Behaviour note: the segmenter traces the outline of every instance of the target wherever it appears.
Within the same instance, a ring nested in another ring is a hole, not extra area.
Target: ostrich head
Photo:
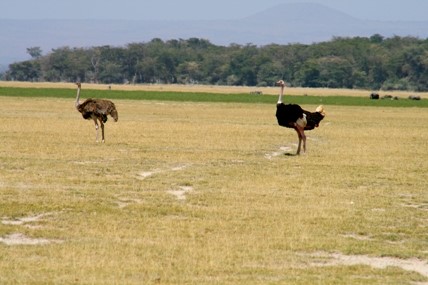
[[[275,85],[278,86],[284,87],[285,86],[285,82],[282,80],[280,80],[276,82]]]
[[[283,95],[285,86],[285,82],[282,80],[280,80],[275,83],[276,86],[280,86],[281,88],[281,89],[277,103],[278,104],[276,105],[284,103],[282,101],[282,99]]]

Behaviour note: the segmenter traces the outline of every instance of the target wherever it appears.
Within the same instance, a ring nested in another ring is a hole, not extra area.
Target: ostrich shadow
[[[282,146],[281,148],[280,146],[280,151],[284,151],[283,156],[291,157],[298,156],[296,152],[295,151],[292,146]]]

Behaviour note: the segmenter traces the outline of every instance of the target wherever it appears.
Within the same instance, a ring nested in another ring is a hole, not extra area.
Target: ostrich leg
[[[303,152],[306,153],[306,136],[302,130],[303,147]]]
[[[98,142],[98,130],[99,128],[96,117],[94,120],[95,124],[96,136],[96,142]]]
[[[106,142],[105,141],[104,134],[104,123],[102,121],[100,122],[102,133],[102,143]]]
[[[303,141],[303,151],[305,154],[306,150],[306,135],[304,133],[304,129],[298,125],[296,123],[296,128],[295,128],[298,135],[299,141],[297,151],[297,153],[295,154],[299,155],[300,153],[302,141]]]
[[[302,137],[301,139],[301,134],[297,131],[299,142],[298,141],[298,146],[296,154],[299,155],[300,153],[301,147]]]

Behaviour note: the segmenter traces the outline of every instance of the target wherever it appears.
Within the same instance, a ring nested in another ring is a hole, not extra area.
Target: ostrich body
[[[282,80],[279,81],[275,84],[281,88],[279,98],[277,104],[277,108],[276,115],[278,122],[280,126],[294,129],[297,132],[299,140],[297,151],[297,155],[301,154],[300,153],[302,141],[303,141],[303,151],[306,152],[306,136],[304,132],[306,130],[311,130],[319,126],[320,121],[324,118],[325,115],[324,110],[322,105],[318,106],[315,112],[310,112],[302,109],[299,105],[295,104],[285,104],[281,101],[284,94],[285,82]]]
[[[104,125],[107,121],[107,116],[110,115],[116,123],[118,119],[118,113],[114,103],[108,100],[98,99],[87,99],[82,103],[79,102],[80,99],[81,83],[76,83],[77,87],[77,92],[75,106],[78,111],[82,114],[83,118],[88,120],[92,119],[95,123],[96,135],[96,142],[98,142],[98,133],[99,125],[101,126],[102,134],[102,142],[105,142],[104,131]]]

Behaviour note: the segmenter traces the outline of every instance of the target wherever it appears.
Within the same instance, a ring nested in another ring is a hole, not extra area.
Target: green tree
[[[413,37],[397,37],[385,38],[381,35],[377,34],[370,37],[356,37],[352,38],[336,37],[330,41],[308,45],[298,44],[257,46],[250,44],[244,45],[232,44],[226,47],[211,44],[208,40],[194,38],[163,41],[157,38],[145,43],[132,43],[122,47],[115,47],[107,45],[89,48],[75,48],[63,47],[55,49],[43,57],[40,48],[36,47],[26,49],[33,58],[29,61],[11,65],[5,79],[63,81],[83,81],[113,83],[129,82],[134,83],[192,83],[261,86],[271,86],[279,79],[283,79],[293,86],[315,87],[385,89],[410,89],[422,91],[428,90],[428,40],[423,40]]]
[[[319,87],[338,88],[353,88],[352,71],[352,64],[347,60],[343,58],[335,56],[331,56],[329,57],[324,57],[317,60],[319,75],[318,81]]]
[[[42,51],[40,47],[29,47],[31,48],[27,48],[27,52],[33,59],[37,59],[41,57],[42,55]]]
[[[118,64],[114,62],[103,62],[102,66],[100,68],[99,78],[100,82],[107,84],[113,83],[117,83],[119,84],[124,83],[126,79],[125,78],[122,71],[122,67]]]
[[[320,72],[318,63],[313,59],[312,59],[305,62],[301,69],[296,73],[296,77],[295,81],[299,86],[306,87],[321,87],[321,83],[319,79],[320,77]]]
[[[40,66],[38,62],[30,61],[23,61],[25,62],[16,63],[9,65],[8,77],[12,79],[10,80],[23,81],[38,81],[41,74]]]

